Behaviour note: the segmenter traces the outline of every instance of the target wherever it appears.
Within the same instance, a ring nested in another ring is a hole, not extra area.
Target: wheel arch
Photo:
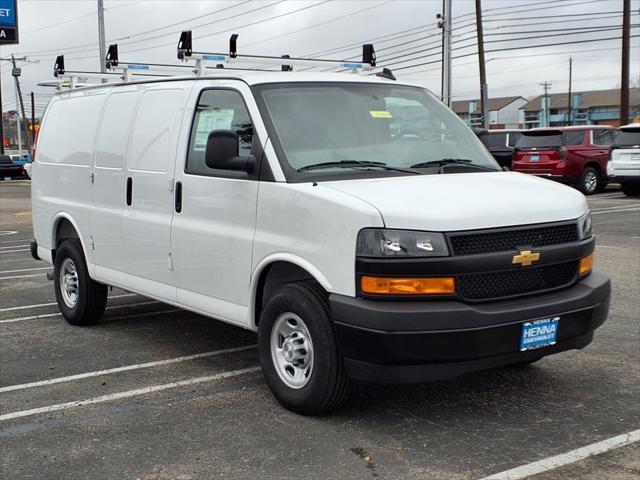
[[[332,290],[332,285],[319,269],[305,259],[288,254],[276,254],[263,259],[254,270],[251,283],[248,327],[253,330],[257,330],[260,314],[265,304],[265,299],[279,287],[293,281],[312,281],[328,293]]]
[[[91,265],[90,259],[89,259],[87,246],[80,232],[80,229],[77,223],[69,213],[61,212],[56,215],[53,224],[51,242],[51,257],[53,262],[55,262],[55,253],[59,246],[62,240],[67,239],[74,238],[79,240],[81,244],[87,265]]]

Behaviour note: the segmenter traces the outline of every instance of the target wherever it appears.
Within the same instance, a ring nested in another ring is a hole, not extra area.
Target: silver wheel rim
[[[273,364],[281,380],[290,388],[299,389],[305,386],[309,381],[312,375],[314,358],[311,336],[306,325],[299,316],[291,312],[287,312],[280,315],[275,322],[271,332],[270,347]]]
[[[79,296],[78,275],[75,264],[71,259],[67,258],[61,264],[59,276],[61,294],[65,305],[70,308],[74,308],[78,301]]]
[[[586,173],[584,181],[585,190],[589,192],[592,192],[596,190],[598,180],[597,176],[594,172],[590,171]]]

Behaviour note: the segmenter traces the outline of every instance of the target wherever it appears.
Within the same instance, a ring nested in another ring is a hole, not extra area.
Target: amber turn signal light
[[[455,280],[453,277],[435,278],[386,278],[363,276],[361,279],[361,288],[362,292],[367,294],[390,295],[446,295],[455,293]]]
[[[582,276],[588,273],[592,270],[594,263],[595,257],[595,253],[592,253],[587,256],[581,259],[579,264],[578,275]]]

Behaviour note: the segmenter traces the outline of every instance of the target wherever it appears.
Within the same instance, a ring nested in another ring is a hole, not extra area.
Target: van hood
[[[323,186],[354,196],[371,205],[379,211],[387,228],[439,231],[455,231],[541,223],[576,219],[588,210],[586,199],[581,193],[571,188],[549,180],[514,172],[477,172],[467,173],[410,176],[323,182]]]

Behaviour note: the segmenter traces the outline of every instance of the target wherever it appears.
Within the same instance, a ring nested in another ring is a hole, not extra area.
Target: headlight
[[[440,233],[400,230],[374,229],[365,229],[359,232],[357,243],[357,255],[364,257],[437,257],[448,256],[448,249],[444,235]]]
[[[578,219],[578,226],[579,240],[583,240],[592,236],[593,235],[591,214],[592,213],[588,212]]]

